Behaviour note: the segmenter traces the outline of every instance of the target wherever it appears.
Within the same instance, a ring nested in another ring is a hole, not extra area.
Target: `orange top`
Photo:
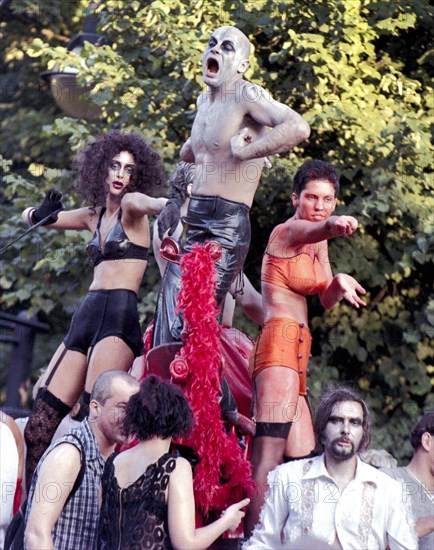
[[[327,284],[327,279],[324,271],[316,256],[315,244],[309,244],[304,247],[299,254],[289,257],[283,257],[275,256],[270,253],[272,243],[279,232],[278,229],[268,243],[263,259],[261,274],[261,280],[290,290],[303,296],[317,294],[326,288]],[[314,259],[311,258],[313,253]]]

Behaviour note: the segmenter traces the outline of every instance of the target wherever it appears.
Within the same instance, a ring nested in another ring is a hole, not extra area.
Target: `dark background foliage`
[[[402,460],[411,453],[406,439],[410,427],[424,409],[434,408],[433,385],[434,304],[432,296],[434,201],[430,132],[432,121],[432,8],[427,0],[392,1],[338,0],[231,1],[227,0],[98,2],[99,32],[106,36],[109,45],[97,47],[87,43],[78,55],[66,51],[71,36],[84,30],[85,17],[92,11],[84,1],[2,1],[2,59],[0,140],[2,145],[1,234],[5,243],[25,230],[19,214],[26,206],[38,203],[51,185],[63,191],[68,208],[80,205],[69,170],[72,155],[89,137],[112,128],[140,131],[162,156],[167,173],[174,167],[183,141],[188,137],[195,111],[195,101],[202,87],[200,56],[211,31],[219,25],[236,25],[248,35],[255,49],[247,78],[267,88],[274,97],[302,113],[313,130],[309,141],[277,159],[263,177],[251,212],[253,240],[245,271],[258,289],[262,254],[271,229],[290,215],[291,179],[299,164],[310,157],[331,161],[340,171],[342,188],[337,211],[359,219],[359,230],[349,239],[338,239],[330,243],[330,256],[334,271],[351,273],[367,290],[368,307],[359,312],[342,302],[326,313],[314,297],[309,304],[314,343],[310,383],[313,402],[327,381],[349,381],[363,392],[373,409],[375,421],[374,446],[383,447]],[[51,325],[50,334],[37,337],[32,372],[44,367],[69,326],[70,315],[89,284],[91,272],[83,251],[88,235],[50,232],[43,228],[2,254],[0,279],[2,311],[15,313],[24,310]],[[81,84],[94,84],[90,97],[101,109],[101,116],[93,123],[66,117],[55,105],[48,86],[39,76],[43,70],[76,66]],[[140,291],[140,311],[143,327],[151,320],[159,285],[158,271],[152,257]],[[9,361],[9,348],[0,343],[2,362],[0,376],[3,392]],[[254,337],[258,329],[238,312],[236,325]]]

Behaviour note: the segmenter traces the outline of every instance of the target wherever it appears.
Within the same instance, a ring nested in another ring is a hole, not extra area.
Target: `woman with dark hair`
[[[268,473],[284,460],[304,458],[310,456],[315,447],[315,441],[312,418],[307,395],[306,378],[311,346],[306,296],[318,294],[323,307],[330,308],[344,298],[356,308],[366,305],[357,293],[366,294],[363,288],[352,276],[341,273],[333,276],[328,256],[328,239],[340,236],[348,237],[357,229],[358,223],[353,216],[332,216],[339,187],[339,178],[337,172],[329,163],[318,160],[311,160],[304,163],[295,174],[292,197],[295,212],[293,216],[272,231],[263,259],[261,275],[264,316],[264,323],[251,356],[251,368],[254,385],[254,395],[256,431],[252,446],[252,464],[253,478],[258,487],[258,495],[253,499],[246,516],[246,536],[250,533],[258,519],[267,482]]]
[[[90,231],[93,236],[87,247],[87,252],[94,267],[94,276],[89,291],[74,314],[68,334],[55,353],[48,367],[44,387],[39,391],[32,416],[24,430],[27,447],[26,480],[28,487],[35,468],[63,417],[67,415],[85,389],[83,403],[88,405],[93,383],[100,373],[114,367],[127,371],[135,358],[141,354],[142,345],[137,304],[137,294],[146,268],[150,238],[148,214],[158,214],[165,207],[166,199],[148,197],[154,185],[164,182],[158,156],[138,134],[111,131],[94,140],[78,153],[74,161],[78,174],[78,190],[90,206],[68,211],[63,210],[60,191],[49,190],[39,208],[27,208],[22,216],[31,225],[46,220],[43,224],[50,229]]]
[[[169,452],[172,440],[188,435],[193,425],[193,416],[187,400],[180,389],[154,375],[148,375],[141,384],[139,392],[131,397],[125,408],[124,429],[125,435],[136,436],[140,443],[126,451],[113,455],[107,460],[101,482],[102,490],[102,503],[99,523],[98,550],[110,550],[114,548],[179,548],[192,550],[206,548],[228,529],[235,529],[245,514],[240,510],[249,503],[249,498],[228,507],[217,521],[200,528],[195,529],[195,508],[191,465],[183,457],[175,457]]]

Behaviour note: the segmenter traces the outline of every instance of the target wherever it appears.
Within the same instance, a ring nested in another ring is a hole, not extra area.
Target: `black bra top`
[[[117,219],[115,224],[108,234],[102,248],[100,246],[100,226],[106,207],[101,210],[96,230],[91,241],[87,245],[86,250],[89,257],[95,267],[104,261],[113,260],[133,259],[140,260],[147,260],[149,249],[131,242],[125,232],[121,222],[122,211],[120,208]]]

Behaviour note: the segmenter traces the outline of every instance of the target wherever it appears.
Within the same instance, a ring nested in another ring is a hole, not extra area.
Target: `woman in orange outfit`
[[[256,432],[252,448],[252,465],[253,477],[258,487],[258,496],[251,502],[246,519],[246,537],[258,520],[267,483],[268,473],[284,460],[304,458],[311,454],[315,446],[311,414],[307,398],[306,377],[311,344],[311,338],[308,326],[307,295],[318,294],[324,307],[330,308],[344,298],[356,308],[366,305],[359,295],[366,292],[354,278],[346,274],[333,275],[328,257],[328,239],[340,236],[348,237],[357,229],[358,223],[353,216],[332,216],[339,187],[339,179],[336,170],[328,163],[317,160],[304,162],[294,177],[292,200],[296,213],[284,223],[277,226],[272,232],[264,255],[261,274],[264,315],[264,324],[258,337],[251,359],[252,376],[254,381],[254,393]]]

